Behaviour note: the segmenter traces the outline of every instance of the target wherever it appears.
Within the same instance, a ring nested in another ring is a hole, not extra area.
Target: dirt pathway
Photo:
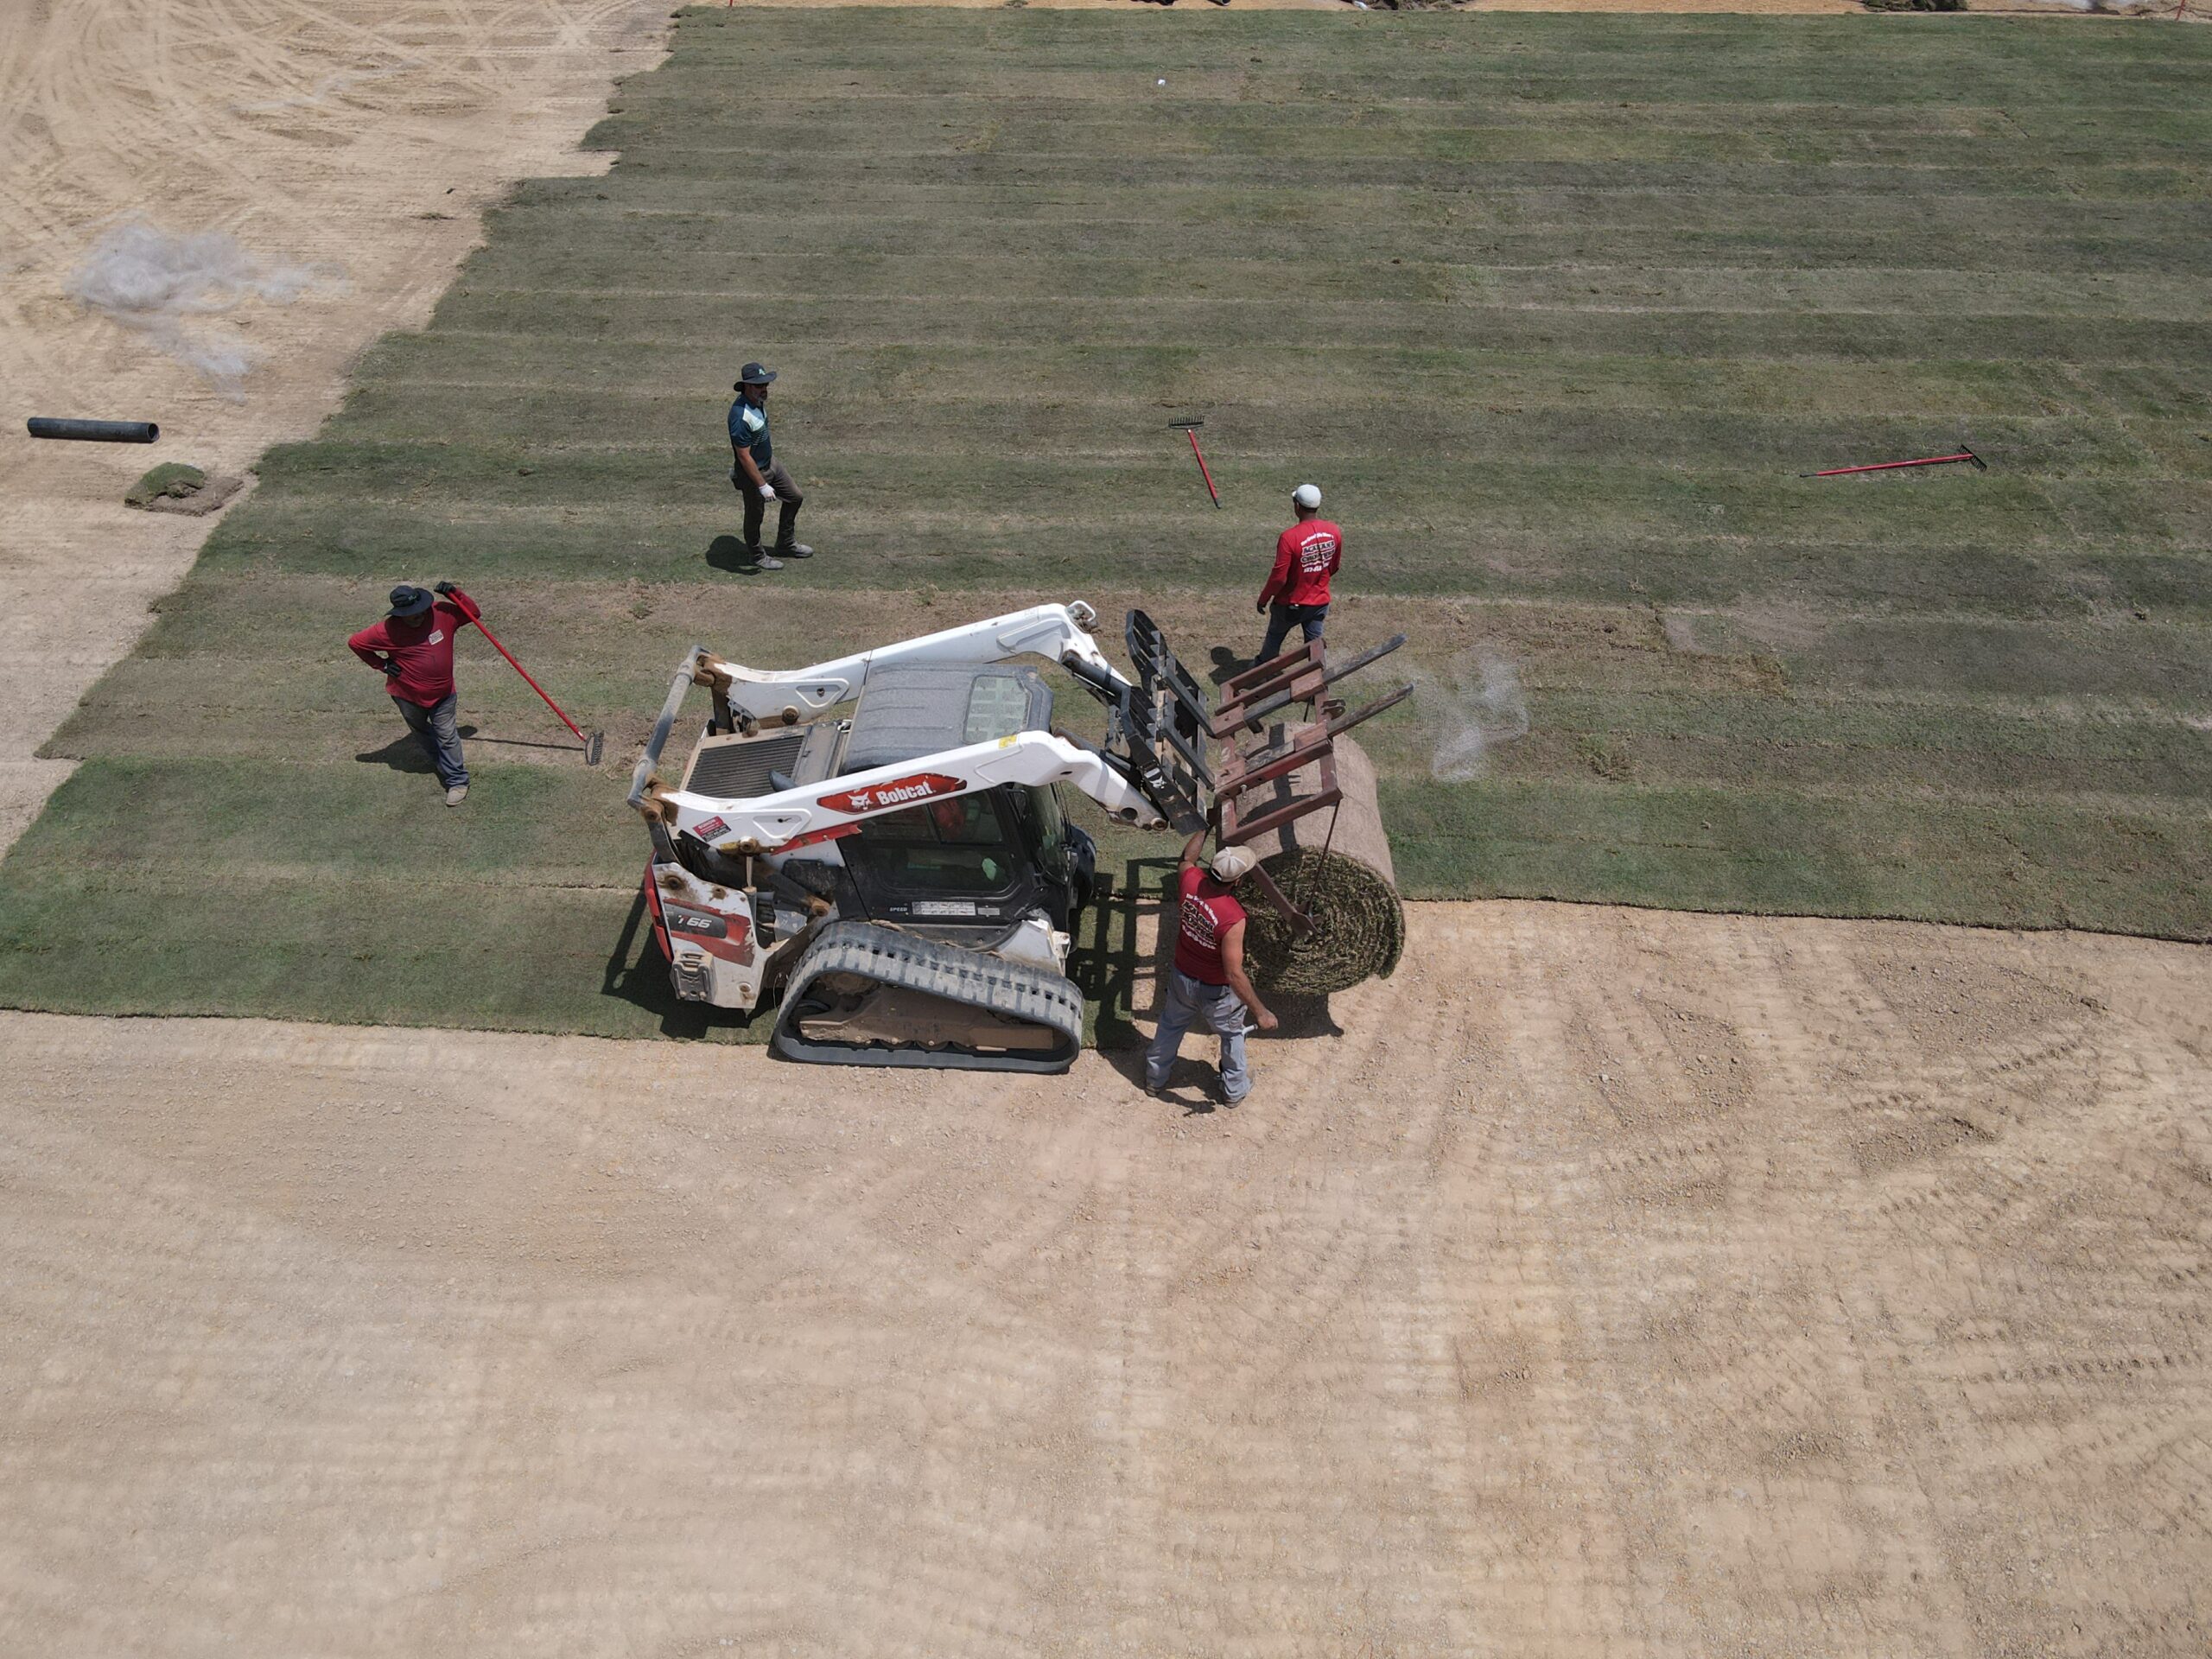
[[[1338,1001],[1344,1036],[1263,1045],[1256,1096],[1232,1113],[1152,1103],[1095,1054],[1065,1080],[793,1072],[751,1051],[234,1024],[3,1017],[0,1487],[34,1500],[0,1506],[0,1648],[41,1654],[788,1652],[2169,1654],[2202,1652],[2212,1255],[2212,960],[2145,944],[1498,905],[1421,908],[1408,974]]]

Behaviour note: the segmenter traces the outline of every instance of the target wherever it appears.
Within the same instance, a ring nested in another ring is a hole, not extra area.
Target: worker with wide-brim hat
[[[434,591],[404,583],[391,590],[386,617],[349,638],[348,645],[362,662],[382,674],[396,709],[421,747],[443,788],[445,804],[457,807],[467,796],[470,781],[457,726],[457,691],[454,667],[454,635],[477,619],[478,607],[455,583],[441,582]]]
[[[728,432],[734,456],[730,481],[744,499],[744,545],[747,556],[762,570],[781,569],[784,559],[810,557],[814,550],[796,541],[796,520],[804,499],[784,465],[774,458],[766,407],[769,387],[778,376],[757,361],[746,363],[732,389],[737,394],[729,409]],[[778,535],[772,550],[764,550],[760,540],[768,501],[779,502]]]

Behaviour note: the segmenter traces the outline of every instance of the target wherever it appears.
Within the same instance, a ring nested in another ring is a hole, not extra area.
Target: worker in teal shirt
[[[796,541],[796,518],[804,499],[785,467],[774,459],[766,409],[769,385],[778,376],[756,361],[745,365],[733,389],[738,395],[729,410],[728,431],[734,454],[731,480],[744,499],[744,541],[747,555],[762,569],[781,569],[785,558],[810,556],[814,550]],[[778,539],[772,552],[762,549],[760,537],[766,503],[772,499],[779,502]]]

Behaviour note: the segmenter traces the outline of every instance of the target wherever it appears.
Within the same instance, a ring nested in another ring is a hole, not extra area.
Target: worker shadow
[[[355,754],[356,762],[365,764],[381,764],[396,772],[416,774],[429,774],[435,770],[417,740],[410,730],[403,733],[381,747]],[[479,729],[474,725],[463,724],[456,727],[457,734],[465,741],[476,740]]]
[[[1107,1064],[1141,1090],[1144,1087],[1145,1051],[1150,1043],[1161,984],[1173,961],[1173,935],[1160,925],[1163,894],[1178,866],[1173,858],[1128,859],[1122,876],[1103,878],[1101,893],[1086,912],[1074,977],[1094,1011],[1093,1046]],[[1163,1097],[1189,1116],[1208,1115],[1224,1106],[1218,1096],[1217,1040],[1210,1032],[1192,1030],[1172,1070]],[[1325,995],[1278,995],[1266,999],[1281,1022],[1276,1032],[1249,1033],[1247,1046],[1342,1035]]]
[[[714,537],[705,553],[705,562],[713,569],[750,576],[763,574],[757,557],[749,552],[745,543],[735,536],[725,534]]]
[[[1231,649],[1224,645],[1214,645],[1210,652],[1210,681],[1217,687],[1223,685],[1230,677],[1250,664]]]
[[[640,891],[634,894],[627,916],[605,965],[601,995],[623,1001],[658,1017],[664,1036],[695,1039],[707,1036],[715,1027],[749,1025],[749,1016],[677,998],[666,964],[647,918],[645,894]]]

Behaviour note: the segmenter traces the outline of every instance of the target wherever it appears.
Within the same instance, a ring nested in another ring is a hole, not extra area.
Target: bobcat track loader
[[[1217,788],[1204,747],[1214,732],[1204,695],[1142,612],[1130,612],[1126,636],[1139,677],[1133,682],[1109,662],[1091,637],[1096,613],[1081,602],[1040,606],[795,671],[757,671],[695,647],[683,658],[633,776],[628,801],[645,819],[652,844],[643,886],[654,932],[680,999],[747,1011],[781,995],[771,1051],[800,1062],[1061,1071],[1081,1048],[1084,1000],[1066,970],[1079,916],[1094,893],[1094,843],[1065,816],[1065,791],[1079,790],[1123,824],[1189,833],[1205,822]],[[1108,708],[1106,740],[1094,746],[1054,726],[1051,690],[1025,655],[1059,664]],[[711,713],[672,787],[658,769],[683,702],[701,686],[709,693]]]

